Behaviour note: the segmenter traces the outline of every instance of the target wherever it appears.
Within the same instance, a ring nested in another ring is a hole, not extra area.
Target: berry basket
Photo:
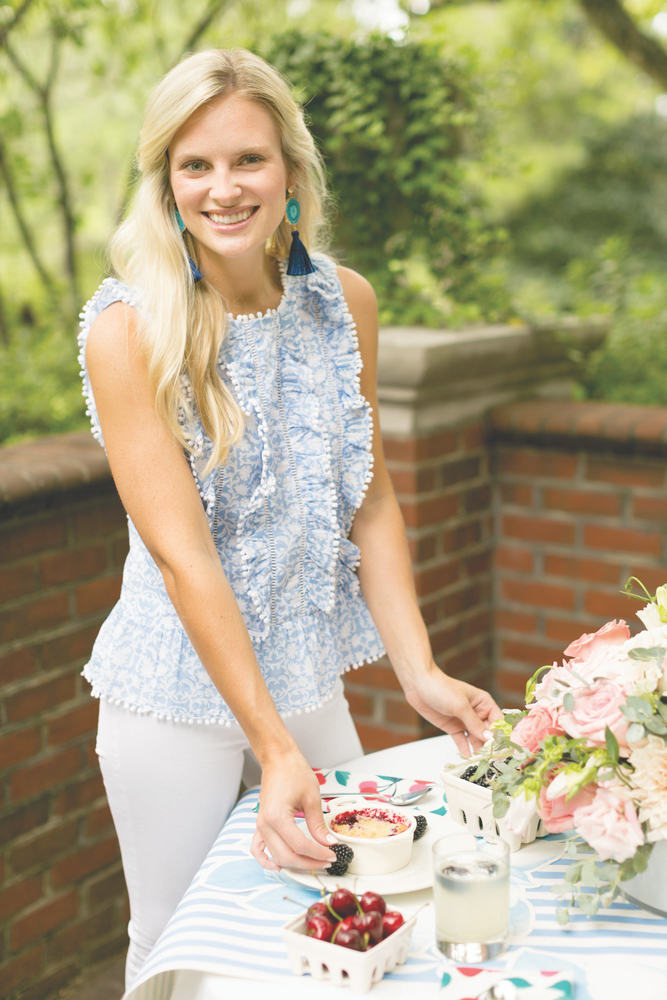
[[[483,832],[497,835],[508,844],[510,852],[516,852],[521,846],[532,842],[538,837],[546,836],[548,832],[543,826],[541,818],[537,814],[532,818],[525,837],[509,832],[503,819],[497,819],[493,816],[492,795],[491,789],[477,785],[459,777],[470,766],[468,760],[457,764],[449,765],[442,770],[440,776],[446,791],[449,817],[473,833]]]
[[[370,950],[364,952],[351,950],[306,935],[306,911],[286,923],[281,931],[287,949],[292,971],[296,975],[310,974],[317,980],[327,980],[338,986],[350,985],[352,991],[360,994],[368,992],[372,986],[407,959],[412,932],[417,919],[417,913],[407,919],[401,927]]]

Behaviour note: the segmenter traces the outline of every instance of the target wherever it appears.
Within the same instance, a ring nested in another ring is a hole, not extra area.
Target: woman
[[[479,745],[498,710],[488,694],[445,676],[435,665],[416,600],[403,524],[383,460],[376,406],[377,309],[373,290],[361,276],[314,253],[312,274],[293,276],[285,266],[292,232],[284,213],[291,194],[301,207],[300,231],[311,250],[323,244],[324,172],[316,148],[285,82],[266,62],[245,51],[206,51],[186,59],[165,77],[150,98],[139,150],[141,181],[128,217],[111,240],[111,260],[123,283],[109,278],[83,312],[81,361],[93,428],[106,448],[118,491],[129,516],[131,542],[120,601],[102,628],[85,672],[101,702],[97,752],[120,842],[131,907],[127,982],[129,987],[236,801],[244,760],[252,752],[261,769],[261,800],[251,852],[265,869],[325,867],[334,861],[311,766],[331,766],[362,753],[340,682],[341,671],[388,653],[410,705],[453,737],[462,751]],[[293,820],[302,810],[314,840],[306,839]]]

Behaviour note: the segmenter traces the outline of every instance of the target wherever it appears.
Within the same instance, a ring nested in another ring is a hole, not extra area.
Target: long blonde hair
[[[185,59],[165,76],[150,95],[136,159],[141,179],[128,213],[109,241],[109,259],[114,272],[124,281],[140,289],[143,297],[137,332],[147,357],[149,375],[158,411],[188,453],[197,453],[194,429],[196,412],[214,445],[205,472],[224,461],[231,445],[240,439],[245,424],[242,412],[215,368],[227,327],[227,305],[221,295],[204,280],[193,282],[187,254],[197,261],[197,245],[189,233],[181,235],[177,226],[166,151],[178,130],[200,106],[223,94],[237,93],[263,106],[278,127],[287,174],[294,179],[294,195],[301,203],[300,233],[309,249],[325,249],[328,196],[322,159],[286,80],[264,60],[246,50],[206,50]],[[290,224],[284,218],[265,249],[278,260],[287,257],[291,240]]]

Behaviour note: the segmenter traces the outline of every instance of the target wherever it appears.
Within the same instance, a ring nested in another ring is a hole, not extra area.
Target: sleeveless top
[[[221,562],[245,620],[264,679],[282,717],[319,708],[331,695],[340,672],[379,658],[385,652],[361,592],[356,574],[360,551],[347,537],[372,475],[370,407],[361,394],[358,374],[362,366],[355,329],[333,261],[315,254],[316,272],[305,277],[289,277],[282,266],[283,296],[277,310],[231,318],[218,361],[219,376],[226,381],[247,418],[243,438],[231,450],[224,464],[203,476],[212,445],[195,413],[195,456],[188,457]],[[103,624],[84,672],[94,694],[138,712],[186,722],[231,724],[235,720],[197,656],[169,598],[161,573],[128,517],[130,543],[119,601]],[[114,279],[106,279],[81,313],[80,356],[85,397],[94,435],[104,445],[86,365],[85,346],[91,323],[107,307],[118,300],[141,308],[141,293]]]

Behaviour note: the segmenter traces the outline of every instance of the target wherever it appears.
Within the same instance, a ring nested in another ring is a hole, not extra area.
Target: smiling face
[[[186,228],[197,241],[202,266],[224,263],[221,259],[263,255],[265,243],[278,227],[285,212],[285,192],[290,183],[283,157],[278,129],[270,114],[262,106],[238,93],[231,93],[217,98],[197,110],[175,135],[169,147],[170,179],[175,201]]]

